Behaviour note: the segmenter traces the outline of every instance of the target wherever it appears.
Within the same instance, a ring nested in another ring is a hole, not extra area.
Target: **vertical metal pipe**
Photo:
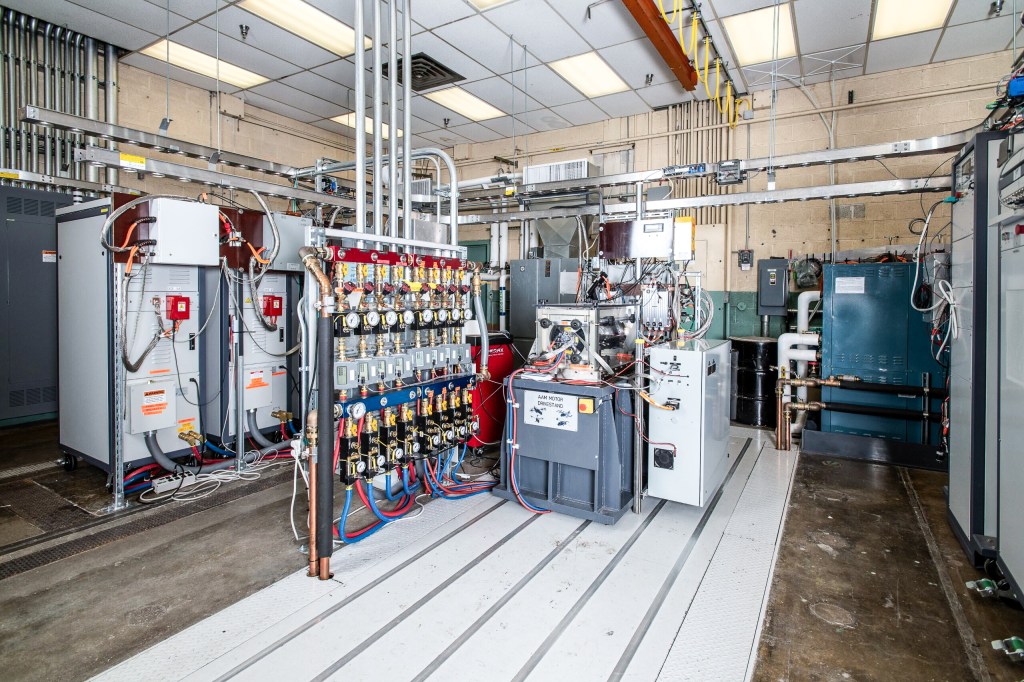
[[[18,109],[26,105],[27,83],[27,72],[25,62],[25,56],[27,24],[27,17],[21,13],[18,17],[17,32],[15,41],[18,79],[17,96],[15,108],[15,121]],[[22,170],[29,170],[28,162],[27,125],[19,122],[17,139],[18,147],[18,168]]]
[[[64,56],[66,52],[64,45],[65,28],[59,25],[54,32],[53,45],[54,80],[54,108],[59,111],[65,111],[65,89]],[[59,175],[63,172],[66,133],[62,130],[56,130],[54,137],[54,157],[55,173]]]
[[[117,84],[119,71],[117,48],[107,43],[105,47],[104,63],[105,77],[105,117],[108,124],[118,124],[118,88]],[[115,186],[118,182],[118,172],[116,168],[107,168],[107,183]],[[107,143],[110,150],[117,150],[117,143],[112,140]]]
[[[397,204],[398,178],[398,80],[397,60],[398,42],[397,0],[388,0],[388,69],[389,91],[388,182],[388,218],[390,226],[389,234],[395,236],[399,234],[396,208]]]
[[[403,29],[403,129],[403,157],[402,162],[403,182],[403,229],[402,236],[406,238],[413,238],[411,211],[412,148],[411,143],[411,105],[412,99],[411,88],[412,72],[411,5],[413,0],[405,0],[402,19]]]
[[[37,31],[39,24],[38,19],[32,18],[28,20],[28,25],[25,37],[25,62],[26,77],[28,81],[28,88],[26,104],[39,105],[37,62],[38,58],[37,51],[38,42]],[[28,136],[27,152],[29,156],[29,169],[33,172],[39,172],[39,160],[37,142],[37,136],[38,130],[37,126],[31,124],[26,126],[26,132]]]
[[[97,73],[98,69],[98,57],[95,40],[90,37],[85,37],[83,50],[84,72],[83,86],[84,94],[84,107],[85,117],[91,120],[99,120],[99,98]],[[85,166],[87,180],[94,183],[99,181],[99,168],[91,164]],[[90,136],[85,139],[85,145],[96,145],[97,138]]]
[[[43,72],[44,108],[53,109],[54,93],[54,84],[52,39],[54,28],[52,24],[46,22],[43,32]],[[52,144],[53,132],[48,125],[43,131],[44,159],[43,168],[46,175],[53,175],[54,159]]]
[[[355,55],[355,173],[356,207],[356,231],[366,233],[366,134],[365,39],[364,0],[355,0],[354,26],[356,50]],[[363,242],[357,242],[357,247],[363,247]]]
[[[10,98],[10,80],[8,76],[8,68],[6,59],[9,54],[9,11],[3,13],[0,29],[0,93],[6,93],[7,103],[0,103],[0,168],[7,168],[9,160],[8,149],[8,109]],[[1,184],[6,184],[4,180]]]
[[[373,100],[372,105],[373,141],[372,161],[373,203],[373,231],[375,235],[381,235],[383,231],[383,193],[382,162],[381,158],[382,150],[381,128],[383,112],[382,108],[383,86],[381,68],[382,53],[381,48],[381,10],[379,0],[375,0],[372,4],[372,44]]]
[[[68,36],[68,90],[66,94],[68,107],[67,112],[82,116],[82,101],[80,87],[80,50],[82,35],[69,31]],[[75,149],[79,146],[81,133],[71,133],[68,137],[68,145],[66,160],[69,165],[69,176],[81,180],[80,165],[74,158]]]

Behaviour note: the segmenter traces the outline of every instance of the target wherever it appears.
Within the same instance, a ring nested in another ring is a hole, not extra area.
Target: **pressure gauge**
[[[465,425],[460,425],[458,429],[458,432],[460,437],[464,437],[467,433],[467,429]]]
[[[430,309],[426,309],[421,312],[421,318],[424,323],[431,323],[434,318],[434,311]]]
[[[405,310],[402,314],[403,323],[407,325],[413,324],[415,320],[415,315],[413,311],[409,310]]]
[[[366,469],[366,465],[364,461],[361,460],[357,462],[356,467],[356,471],[359,473],[364,473]]]
[[[456,308],[451,311],[450,317],[453,322],[457,322],[461,319],[462,313],[461,309]]]
[[[378,325],[380,321],[380,314],[376,311],[370,311],[365,314],[365,318],[366,322],[370,327],[374,327]]]
[[[441,439],[439,435],[436,434],[431,436],[431,443],[435,446],[439,445],[441,441]]]
[[[385,313],[384,317],[385,323],[388,327],[392,327],[397,324],[398,320],[398,314],[394,311],[389,310]]]
[[[447,309],[442,309],[437,312],[438,322],[444,323],[448,321],[449,315]]]
[[[345,317],[345,323],[348,328],[353,329],[358,329],[360,322],[359,315],[354,312],[349,312]]]
[[[364,403],[358,402],[350,405],[348,409],[348,413],[350,418],[358,420],[364,418],[366,411],[366,407]]]
[[[466,320],[472,320],[473,318],[473,310],[468,308],[463,311]]]
[[[419,442],[416,442],[412,443],[412,452],[415,454],[420,452],[421,448],[421,446]]]
[[[404,450],[400,447],[396,447],[393,451],[395,458],[400,460],[404,458]]]
[[[449,442],[453,440],[455,435],[453,430],[449,429],[450,430],[446,430],[444,434],[445,440],[449,441]]]
[[[377,455],[376,460],[376,464],[378,468],[382,468],[384,465],[386,461],[386,457],[383,455]]]

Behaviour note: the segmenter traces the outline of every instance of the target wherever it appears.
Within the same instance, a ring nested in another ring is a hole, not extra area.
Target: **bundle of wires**
[[[215,492],[225,483],[241,480],[251,481],[259,479],[264,471],[286,460],[291,460],[290,450],[282,450],[269,454],[261,455],[259,449],[246,453],[252,460],[242,472],[232,468],[197,474],[195,483],[186,488],[180,488],[159,495],[152,493],[151,484],[154,473],[164,471],[155,464],[141,478],[141,482],[134,479],[140,472],[134,472],[130,478],[132,482],[131,487],[126,479],[126,494],[138,492],[140,502],[151,503],[163,500],[194,501],[207,497]],[[220,459],[204,459],[197,448],[193,446],[193,455],[199,464],[214,464],[231,460],[233,456]],[[179,471],[185,471],[184,467],[178,467]],[[213,449],[224,451],[209,444]]]
[[[424,469],[426,473],[425,484],[427,491],[434,497],[442,497],[448,499],[462,499],[490,491],[498,481],[475,481],[467,483],[461,483],[455,480],[455,473],[462,464],[467,452],[468,446],[463,444],[461,455],[452,467],[452,461],[458,452],[458,448],[451,448],[443,462],[440,454],[435,458],[437,466],[432,465],[431,458],[424,459]]]
[[[913,233],[913,225],[919,222],[923,224],[919,236],[919,241],[914,251],[915,273],[910,302],[915,311],[927,313],[933,312],[935,320],[932,332],[933,347],[938,343],[933,352],[933,357],[943,365],[943,353],[948,349],[950,340],[956,340],[959,336],[959,323],[958,306],[949,280],[937,280],[930,283],[927,268],[922,267],[926,254],[925,242],[928,238],[929,228],[935,211],[941,204],[955,202],[956,198],[948,197],[931,206],[924,218],[917,218],[911,221],[909,228]]]
[[[353,544],[373,535],[388,524],[401,519],[411,512],[416,504],[415,491],[420,487],[416,479],[415,465],[408,463],[399,467],[402,476],[404,493],[400,496],[392,496],[390,475],[387,476],[386,487],[388,499],[398,499],[398,504],[388,510],[382,510],[378,505],[374,496],[373,481],[365,480],[346,487],[344,504],[341,516],[335,528],[336,536],[345,544]],[[359,530],[352,532],[346,530],[347,520],[350,515],[353,499],[353,488],[365,507],[371,510],[377,518],[375,522]]]

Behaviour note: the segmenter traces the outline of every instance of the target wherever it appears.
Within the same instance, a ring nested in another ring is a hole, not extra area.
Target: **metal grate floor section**
[[[97,676],[101,680],[353,679],[448,680],[504,679],[515,680],[586,679],[613,680],[742,679],[752,659],[796,457],[767,448],[763,432],[736,428],[729,449],[738,457],[722,491],[703,509],[648,499],[641,515],[630,514],[611,527],[559,515],[534,516],[515,505],[486,495],[460,502],[428,504],[417,520],[402,522],[368,542],[344,548],[333,561],[334,580],[323,583],[295,574]],[[710,646],[712,636],[722,639],[713,649],[714,664],[690,657],[696,648]],[[729,621],[730,636],[720,637],[722,624]]]

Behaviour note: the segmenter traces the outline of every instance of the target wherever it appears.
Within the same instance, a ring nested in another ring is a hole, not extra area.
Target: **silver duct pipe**
[[[94,38],[86,37],[84,41],[84,51],[83,55],[84,67],[84,77],[83,81],[85,117],[94,120],[99,120],[99,85],[97,76],[98,66],[98,57]],[[87,181],[98,182],[100,168],[88,163],[85,168]],[[96,145],[97,141],[96,137],[88,136],[84,142],[88,145]]]
[[[8,132],[9,111],[6,103],[0,102],[0,168],[9,167],[8,143],[9,130]],[[0,54],[9,54],[9,12],[4,12],[0,20]],[[0,56],[0,93],[9,93],[11,82],[7,68]],[[10,100],[9,94],[6,99]],[[4,180],[2,184],[7,184]]]
[[[53,67],[54,71],[53,78],[54,95],[53,100],[54,107],[64,112],[64,95],[65,91],[64,70],[64,58],[65,52],[62,47],[65,31],[64,27],[58,26],[54,32],[52,49]],[[56,130],[54,137],[54,173],[60,175],[63,171],[66,133],[62,130]]]
[[[55,27],[47,22],[43,29],[43,70],[44,106],[49,109],[53,108],[54,95],[53,50],[51,42]],[[53,134],[52,128],[48,126],[43,129],[44,161],[43,166],[45,175],[53,175],[54,159],[54,151],[52,146]]]
[[[37,50],[38,46],[37,30],[39,23],[37,19],[31,18],[28,23],[27,31],[25,35],[26,46],[25,55],[25,69],[29,87],[26,104],[39,102],[38,85],[38,76],[36,64],[38,60]],[[30,168],[31,172],[39,172],[38,128],[34,124],[26,126],[26,131],[29,137],[29,143],[27,153],[29,154]]]
[[[18,16],[17,31],[15,43],[15,57],[17,64],[18,85],[15,103],[15,117],[18,108],[24,106],[27,93],[27,71],[25,67],[25,55],[27,44],[26,36],[27,28],[27,17],[23,14]],[[28,170],[28,140],[27,125],[19,121],[17,141],[18,147],[19,169]]]
[[[374,1],[372,5],[372,63],[373,77],[373,166],[372,170],[373,216],[373,234],[378,235],[383,234],[383,185],[381,156],[382,152],[382,92],[383,88],[381,68],[381,44],[382,26],[380,2]],[[357,72],[357,79],[363,75]]]
[[[388,32],[388,65],[389,95],[389,128],[388,145],[390,161],[388,165],[388,222],[390,226],[389,235],[398,236],[398,223],[396,207],[397,201],[396,194],[398,190],[398,166],[399,160],[397,155],[398,113],[398,88],[397,53],[398,49],[397,0],[390,0],[388,4],[389,11]]]
[[[365,39],[364,0],[356,0],[355,5],[354,27],[356,48],[355,57],[355,119],[355,150],[356,224],[356,231],[366,233],[366,134]],[[357,246],[362,249],[363,244],[358,241]]]
[[[74,81],[73,94],[73,103],[76,115],[85,116],[84,83],[83,44],[85,37],[76,33],[73,42]],[[74,178],[79,179],[84,179],[82,163],[76,162],[74,166]],[[75,135],[75,142],[74,149],[82,149],[84,136],[80,133]],[[74,159],[74,150],[69,158]]]
[[[108,124],[118,124],[118,89],[117,85],[119,68],[117,50],[115,46],[108,44],[105,47],[104,61],[105,101],[105,119]],[[107,184],[118,185],[118,172],[116,168],[107,168]],[[107,143],[110,150],[117,150],[117,143],[112,140]]]
[[[402,19],[403,49],[403,150],[402,160],[403,186],[403,201],[402,205],[403,219],[403,227],[402,236],[408,239],[413,238],[412,222],[411,187],[412,169],[411,146],[411,85],[412,75],[411,71],[412,53],[411,26],[411,9],[412,0],[405,0]]]

